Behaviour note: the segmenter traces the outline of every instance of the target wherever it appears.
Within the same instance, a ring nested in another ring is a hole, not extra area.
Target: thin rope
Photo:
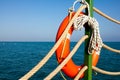
[[[100,73],[110,75],[120,75],[120,72],[111,72],[103,70],[94,66],[92,66],[92,69]]]
[[[64,41],[64,46],[63,44],[62,52],[60,56],[60,59],[62,59],[64,50],[65,48],[66,43],[67,39],[67,34],[66,37]]]
[[[96,12],[109,20],[118,24],[120,24],[120,21],[114,19],[104,13],[97,9],[98,8],[93,7],[93,10]]]
[[[67,80],[63,74],[61,70],[60,73],[60,74],[64,80]]]
[[[120,50],[117,50],[110,47],[104,44],[103,43],[103,48],[107,49],[113,52],[120,53]]]
[[[86,66],[84,66],[79,72],[74,79],[75,80],[79,80],[80,76],[89,68]]]
[[[72,18],[72,16],[73,12],[69,12],[69,23]]]
[[[63,74],[61,70],[60,69],[60,74],[63,79],[66,80],[67,80]],[[57,64],[60,64],[58,62],[57,60]]]
[[[86,5],[82,5],[84,6],[80,6],[80,7],[76,13],[71,20],[63,33],[59,39],[53,47],[45,57],[33,68],[26,74],[21,78],[19,79],[22,80],[27,80],[39,70],[49,59],[54,53],[62,41],[66,35],[72,24],[73,24],[74,20],[79,14],[82,10],[86,8]]]
[[[78,42],[70,53],[60,65],[53,71],[43,80],[49,80],[55,76],[64,66],[71,58],[75,53],[84,40],[88,38],[88,35],[86,35],[82,37]]]

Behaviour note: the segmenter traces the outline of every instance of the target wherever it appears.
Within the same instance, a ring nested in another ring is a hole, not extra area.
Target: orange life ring
[[[59,64],[69,55],[70,51],[70,35],[71,37],[72,33],[74,30],[74,29],[72,25],[68,32],[66,39],[65,37],[64,39],[61,43],[59,47],[57,48],[56,53],[56,57]],[[81,65],[79,66],[74,63],[72,59],[70,59],[66,65],[62,68],[62,70],[65,74],[71,78],[74,78],[77,74],[79,71],[84,65]],[[58,40],[67,26],[69,22],[70,18],[70,15],[68,15],[62,22],[58,30],[56,37],[56,42]],[[99,58],[99,54],[96,53],[96,51],[93,51],[92,56],[92,65],[95,66],[96,66],[97,63]],[[76,12],[73,12],[71,17],[73,17],[75,13]],[[82,76],[79,77],[82,78],[84,77],[84,75],[83,73]]]

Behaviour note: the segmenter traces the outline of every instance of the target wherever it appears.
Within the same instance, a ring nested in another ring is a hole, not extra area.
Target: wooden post
[[[84,80],[92,80],[92,55],[88,53],[88,47],[91,35],[92,31],[90,27],[86,24],[85,27],[85,34],[88,35],[89,38],[85,40],[85,47],[84,60],[84,64],[88,66],[88,69],[86,70]],[[90,16],[93,17],[93,0],[85,0],[88,2],[90,9]],[[86,14],[88,14],[88,10],[86,8]]]

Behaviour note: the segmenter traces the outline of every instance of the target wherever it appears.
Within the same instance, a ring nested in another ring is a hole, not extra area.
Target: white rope
[[[93,10],[102,16],[109,20],[118,24],[120,24],[120,21],[117,20],[107,15],[98,9],[94,7],[93,6]]]
[[[99,25],[96,19],[85,15],[81,15],[75,19],[74,22],[74,29],[77,30],[81,30],[83,28],[84,24],[88,22],[88,24],[91,28],[92,29],[92,33],[89,45],[88,49],[88,53],[91,54],[93,50],[97,50],[95,51],[99,54],[101,50],[102,46],[102,40],[100,36],[99,27]]]
[[[119,53],[120,55],[120,50],[114,49],[110,47],[103,43],[103,48],[107,49],[113,52]]]
[[[115,75],[113,76],[117,75],[120,75],[120,72],[111,72],[103,70],[94,66],[92,66],[92,69],[100,73],[108,75]]]
[[[79,80],[80,76],[89,68],[86,66],[84,66],[79,72],[74,79],[75,80]]]

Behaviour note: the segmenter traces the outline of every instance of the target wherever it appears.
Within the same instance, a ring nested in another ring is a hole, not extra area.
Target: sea
[[[17,80],[21,78],[23,76],[30,70],[40,61],[46,56],[50,49],[54,46],[55,42],[0,42],[0,80]],[[104,70],[114,72],[120,72],[120,55],[119,53],[115,53],[110,51],[103,48],[102,49],[100,55],[99,61],[97,65],[97,67],[98,67]],[[43,80],[49,73],[55,69],[58,65],[56,58],[55,53],[54,54],[46,64],[36,73],[28,80]],[[84,42],[79,48],[78,50],[72,58],[76,65],[82,65],[84,62]],[[107,75],[95,72],[96,71],[93,71],[92,76],[92,80],[120,80],[120,76],[115,76]],[[103,42],[107,45],[113,48],[118,49],[120,50],[120,42]],[[59,72],[56,76],[51,79],[53,80],[64,80],[61,76]],[[70,47],[71,49],[75,46],[76,42],[72,42],[70,43],[71,47]],[[67,80],[72,80],[72,79],[68,77],[63,73],[63,74]]]

